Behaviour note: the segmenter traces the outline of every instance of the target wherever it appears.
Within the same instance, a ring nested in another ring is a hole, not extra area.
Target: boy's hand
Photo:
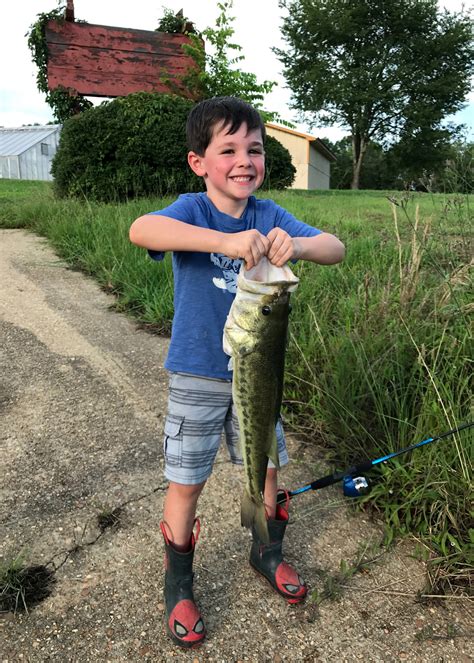
[[[243,259],[247,270],[254,267],[259,261],[262,256],[266,255],[270,246],[270,240],[255,229],[231,234],[225,234],[224,245],[223,243],[222,252],[229,257]]]
[[[268,233],[267,237],[270,242],[270,247],[268,251],[267,256],[271,263],[278,267],[280,267],[290,260],[298,258],[300,253],[300,247],[297,239],[290,236],[287,232],[280,228],[275,227]]]

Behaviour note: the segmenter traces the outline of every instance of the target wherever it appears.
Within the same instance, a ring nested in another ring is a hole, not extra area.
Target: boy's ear
[[[188,154],[188,163],[190,167],[195,174],[200,177],[204,177],[206,175],[206,171],[203,164],[203,160],[201,156],[200,156],[194,152],[190,151]]]

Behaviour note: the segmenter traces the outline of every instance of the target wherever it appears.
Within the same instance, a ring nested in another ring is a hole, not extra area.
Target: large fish
[[[241,522],[244,527],[255,527],[261,542],[268,543],[269,537],[263,496],[268,460],[270,458],[278,469],[279,465],[275,427],[280,413],[283,389],[284,367],[290,295],[297,287],[298,279],[287,265],[281,268],[275,267],[264,256],[255,267],[249,270],[242,269],[238,277],[236,295],[225,324],[223,343],[224,351],[231,356],[231,366],[233,370],[233,384],[232,391],[239,421],[241,449],[244,463],[245,487],[241,505]]]

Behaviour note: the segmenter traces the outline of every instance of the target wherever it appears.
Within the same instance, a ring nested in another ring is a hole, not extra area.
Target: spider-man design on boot
[[[192,569],[195,546],[199,536],[200,528],[199,520],[197,518],[194,523],[196,534],[192,533],[190,543],[190,549],[186,552],[179,552],[170,541],[164,523],[159,523],[165,542],[165,595],[167,630],[174,642],[183,647],[188,648],[198,646],[203,642],[206,633],[204,624],[198,608],[195,603],[192,588],[194,575]]]
[[[291,604],[297,604],[304,600],[308,591],[305,583],[293,567],[283,560],[282,543],[289,518],[288,514],[289,496],[287,491],[278,490],[285,495],[285,505],[277,504],[275,517],[267,520],[270,539],[269,545],[262,543],[253,527],[252,531],[253,541],[250,554],[250,563],[253,568],[267,579],[278,593],[282,596]]]

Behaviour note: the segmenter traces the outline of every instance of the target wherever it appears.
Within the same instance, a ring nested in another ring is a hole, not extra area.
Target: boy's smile
[[[248,198],[259,188],[263,181],[265,173],[265,162],[262,135],[260,129],[249,130],[244,122],[234,134],[228,133],[229,127],[218,126],[215,130],[212,138],[203,156],[190,152],[188,156],[188,162],[195,173],[204,178],[208,196],[219,210],[237,218],[241,216],[246,206]]]

